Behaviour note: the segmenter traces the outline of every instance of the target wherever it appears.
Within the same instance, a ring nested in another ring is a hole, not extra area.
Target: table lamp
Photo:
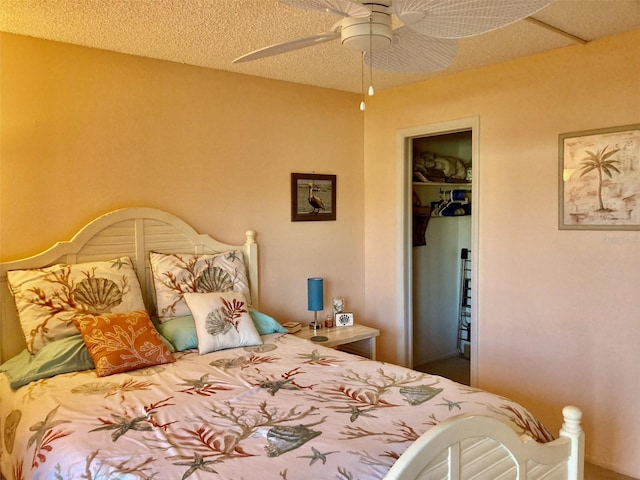
[[[318,311],[322,311],[324,307],[323,298],[323,278],[313,277],[315,278],[308,278],[307,282],[308,292],[308,310],[313,311],[314,313],[314,325],[318,326],[317,313]]]

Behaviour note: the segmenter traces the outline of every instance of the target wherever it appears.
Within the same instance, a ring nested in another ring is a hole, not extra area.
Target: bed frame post
[[[563,410],[564,423],[560,431],[560,436],[570,440],[571,448],[570,456],[567,462],[568,476],[569,480],[584,480],[584,433],[580,424],[582,416],[581,410],[574,406],[565,406]]]
[[[257,310],[259,308],[258,267],[258,246],[256,240],[256,232],[252,230],[247,230],[245,233],[246,238],[245,245],[245,250],[248,261],[247,267],[249,279],[249,285],[251,297],[251,307]]]

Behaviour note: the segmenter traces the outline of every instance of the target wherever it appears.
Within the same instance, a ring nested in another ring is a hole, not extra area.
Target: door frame
[[[398,363],[413,368],[413,301],[412,284],[413,280],[412,251],[412,140],[417,137],[445,134],[468,130],[472,130],[472,183],[471,210],[472,214],[471,263],[471,281],[473,287],[471,293],[471,325],[470,382],[472,386],[477,386],[478,368],[478,333],[481,327],[478,320],[479,262],[479,170],[479,134],[480,120],[478,116],[398,130],[397,139],[397,180],[398,184],[397,213],[401,227],[397,229],[396,243],[397,249],[398,269],[396,273],[397,315]]]

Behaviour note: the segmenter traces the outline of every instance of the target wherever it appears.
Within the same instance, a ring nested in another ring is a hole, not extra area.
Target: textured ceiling
[[[240,64],[232,64],[233,59],[247,52],[275,43],[328,31],[338,18],[332,15],[301,10],[273,0],[1,0],[0,5],[0,30],[7,32],[170,61],[353,92],[361,91],[361,54],[343,48],[338,40],[273,57]],[[459,41],[459,50],[455,62],[445,70],[429,74],[399,74],[373,70],[373,83],[378,91],[438,76],[484,66],[581,42],[545,27],[535,21],[523,20],[502,29]],[[557,0],[533,16],[537,20],[587,41],[640,28],[640,0]]]

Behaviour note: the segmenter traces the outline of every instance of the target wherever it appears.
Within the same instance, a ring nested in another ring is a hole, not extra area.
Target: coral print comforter
[[[551,440],[549,432],[522,407],[506,399],[440,378],[389,364],[367,360],[284,334],[264,335],[264,345],[218,351],[204,355],[191,351],[174,354],[178,361],[150,368],[98,378],[93,370],[64,374],[48,379],[39,380],[12,391],[4,374],[0,374],[2,441],[1,470],[6,479],[197,479],[201,478],[306,480],[313,479],[379,479],[418,436],[440,421],[463,412],[479,412],[501,418],[540,441]]]

